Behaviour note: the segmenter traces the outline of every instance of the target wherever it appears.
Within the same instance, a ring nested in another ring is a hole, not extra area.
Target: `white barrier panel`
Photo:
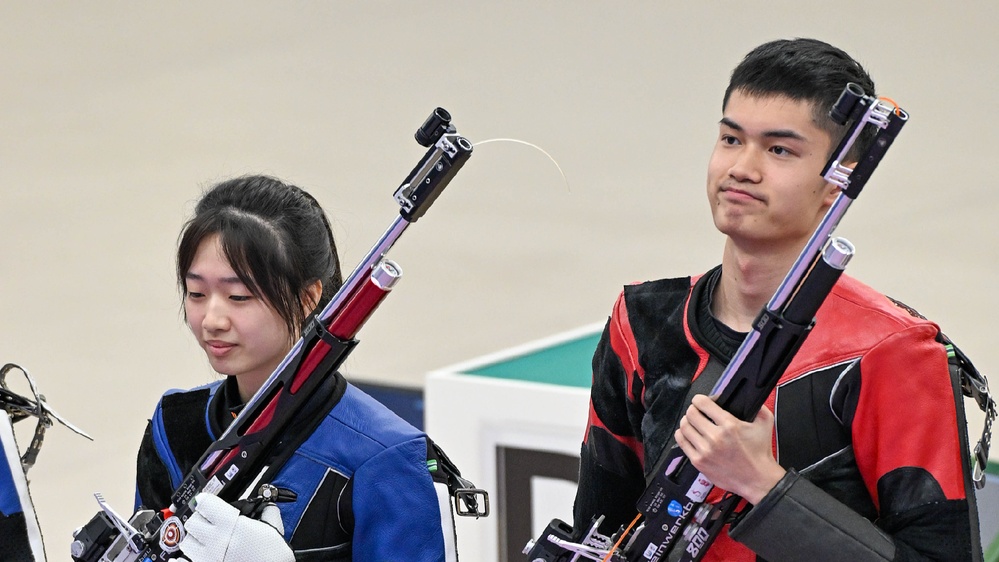
[[[601,325],[589,327],[431,373],[425,388],[425,416],[427,433],[440,444],[465,475],[490,494],[490,516],[482,519],[458,518],[457,525],[459,555],[462,559],[486,562],[524,559],[521,551],[528,539],[540,533],[551,519],[557,517],[571,523],[572,503],[578,471],[578,456],[588,410],[590,370],[589,362]]]
[[[983,546],[988,554],[985,561],[992,562],[999,561],[999,466],[992,460],[985,487],[977,491],[976,496],[980,517],[980,527]]]

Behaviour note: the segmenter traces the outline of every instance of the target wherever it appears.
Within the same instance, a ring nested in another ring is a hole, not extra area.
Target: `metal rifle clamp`
[[[908,114],[897,106],[867,95],[857,84],[847,84],[829,115],[839,125],[850,125],[820,175],[841,190],[766,307],[763,310],[710,393],[722,407],[744,421],[751,421],[765,402],[814,325],[814,316],[854,253],[853,246],[846,240],[831,235],[908,119]],[[714,485],[695,468],[680,448],[674,444],[666,448],[651,471],[647,471],[647,488],[637,503],[638,516],[633,524],[608,537],[598,532],[604,515],[596,516],[588,528],[574,528],[557,519],[552,521],[539,539],[530,541],[524,551],[532,562],[591,560],[609,560],[615,562],[659,562],[667,560],[694,561],[700,560],[743,500],[727,492],[718,503],[706,503]],[[852,148],[869,125],[875,134],[853,168],[847,166]]]
[[[988,463],[993,421],[997,416],[997,410],[996,403],[991,394],[986,376],[978,371],[967,356],[955,345],[948,338],[944,337],[945,343],[948,349],[950,363],[957,369],[962,392],[964,396],[972,398],[985,415],[983,429],[981,437],[973,449],[972,462],[972,478],[975,488],[980,490],[984,488],[986,476],[985,469]]]
[[[78,434],[92,441],[92,437],[65,419],[52,409],[46,401],[45,396],[40,393],[32,376],[22,367],[13,363],[6,363],[0,369],[0,409],[9,416],[12,424],[29,417],[37,417],[37,424],[30,443],[21,458],[21,468],[25,474],[35,463],[44,439],[45,431],[53,426],[53,422],[58,422]],[[32,397],[23,396],[10,389],[7,380],[7,375],[13,371],[18,371],[24,375]]]
[[[255,489],[262,499],[254,498],[241,506],[253,512],[258,501],[282,500],[279,494],[260,485],[275,446],[283,438],[297,412],[317,391],[324,381],[333,376],[356,345],[356,334],[401,276],[401,267],[384,257],[409,225],[422,217],[472,153],[472,144],[457,133],[446,110],[437,107],[415,134],[417,142],[429,149],[393,195],[401,208],[398,216],[348,277],[328,305],[309,322],[302,336],[229,427],[205,452],[172,495],[170,507],[160,512],[140,508],[127,522],[98,497],[102,509],[86,525],[75,532],[70,552],[76,562],[156,562],[178,556],[180,543],[185,535],[184,524],[194,511],[193,501],[198,492],[212,493],[232,503],[237,503]]]

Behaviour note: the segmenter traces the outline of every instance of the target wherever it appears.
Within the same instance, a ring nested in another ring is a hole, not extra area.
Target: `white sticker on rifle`
[[[217,476],[213,476],[206,484],[202,491],[205,492],[217,495],[218,491],[222,488],[222,484]]]
[[[713,487],[713,485],[703,474],[699,473],[695,481],[687,492],[686,497],[696,502],[703,502]]]

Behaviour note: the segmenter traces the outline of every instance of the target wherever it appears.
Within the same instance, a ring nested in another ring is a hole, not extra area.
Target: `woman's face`
[[[235,376],[244,402],[254,394],[275,369],[291,348],[292,340],[285,321],[269,303],[253,295],[239,279],[222,251],[219,236],[215,234],[205,238],[200,244],[185,278],[184,306],[189,327],[206,354],[214,370],[221,374]]]

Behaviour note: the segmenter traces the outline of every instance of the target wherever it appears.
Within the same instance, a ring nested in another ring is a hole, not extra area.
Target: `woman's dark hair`
[[[268,176],[244,176],[219,183],[208,190],[197,203],[193,217],[185,224],[179,239],[177,258],[177,281],[182,292],[186,292],[186,276],[202,241],[217,233],[224,255],[240,280],[253,295],[268,302],[287,323],[290,334],[298,333],[308,315],[302,305],[307,289],[317,280],[322,281],[322,295],[316,309],[324,307],[343,283],[336,247],[327,217],[317,201],[302,189]]]
[[[778,40],[766,43],[752,50],[733,71],[723,102],[723,112],[733,91],[740,91],[752,97],[784,96],[794,100],[813,102],[814,122],[829,133],[835,148],[845,131],[845,127],[837,124],[827,115],[848,83],[853,82],[860,86],[868,96],[875,96],[875,83],[862,65],[842,50],[819,40],[804,38],[788,40]],[[850,154],[855,157],[868,145],[874,135],[874,131],[865,131]]]

